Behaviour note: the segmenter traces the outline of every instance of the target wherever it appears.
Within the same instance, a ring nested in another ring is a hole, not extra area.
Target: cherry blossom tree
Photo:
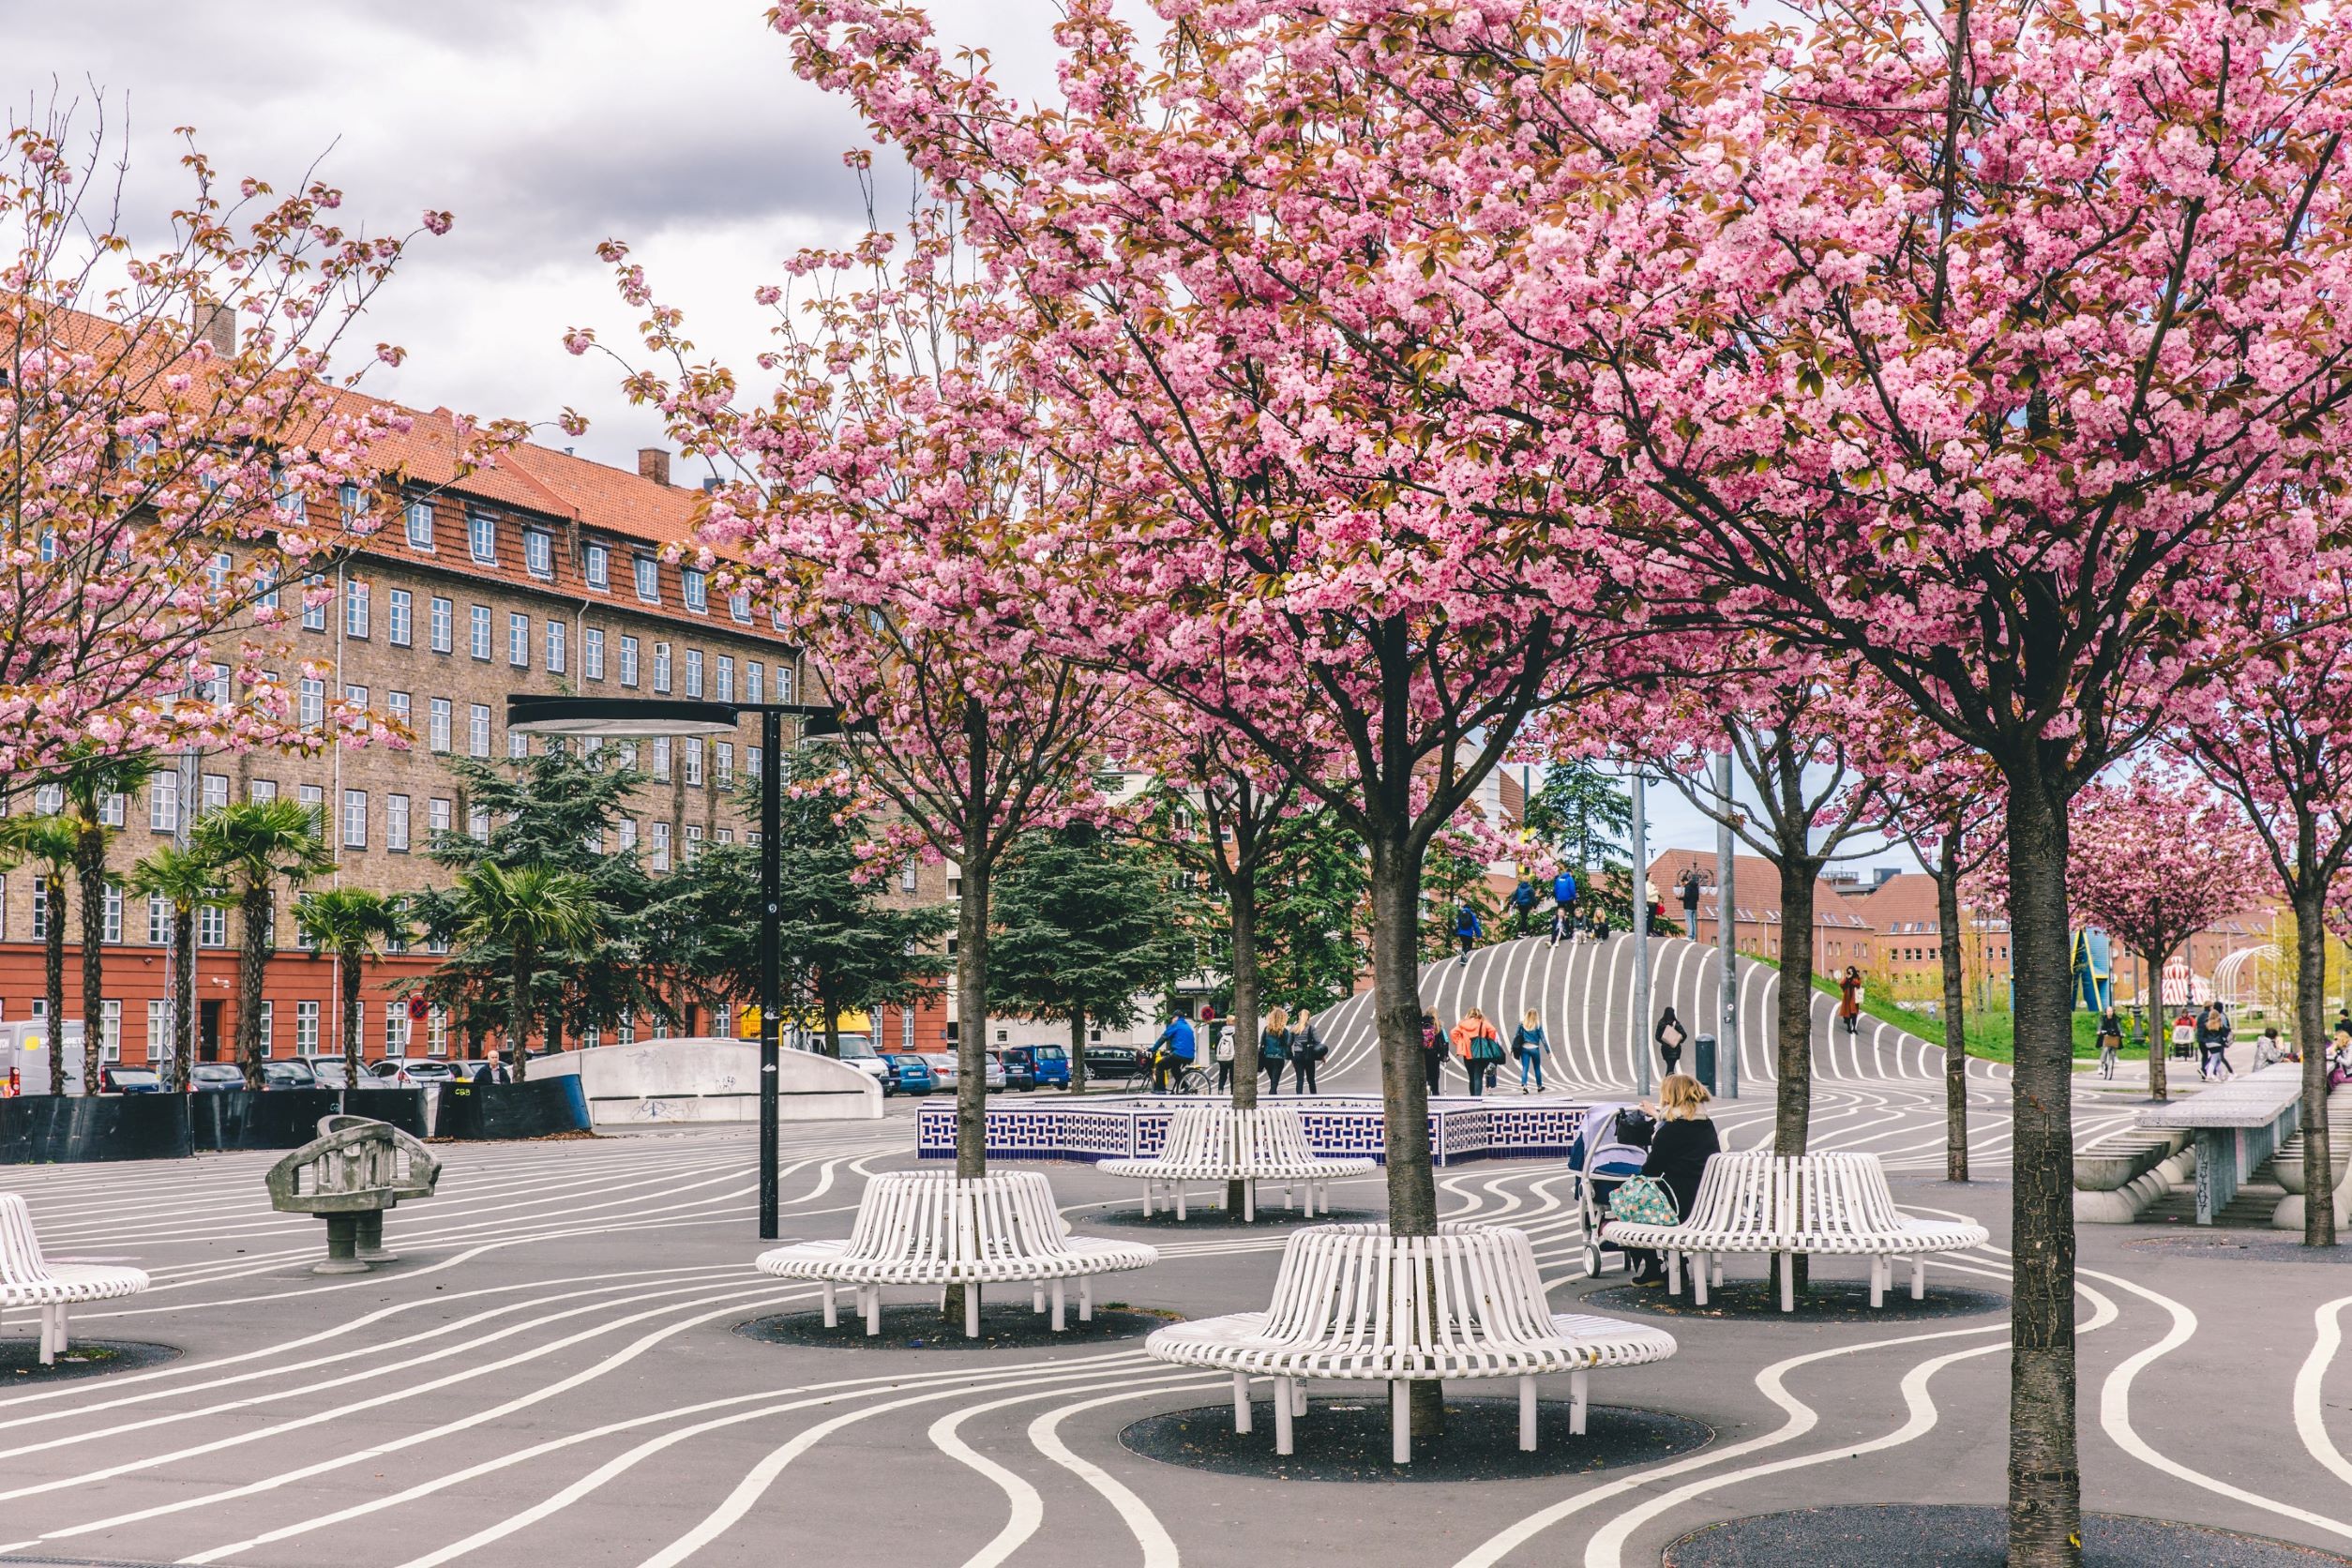
[[[2347,857],[2352,857],[2352,588],[2340,563],[2331,562],[2311,595],[2276,600],[2248,599],[2229,615],[2233,630],[2266,651],[2231,686],[2229,698],[2190,728],[2186,748],[2208,778],[2242,808],[2296,918],[2296,1036],[2303,1056],[2302,1123],[2311,1193],[2335,1190],[2328,1134],[2326,932],[2331,893],[2340,890]],[[2305,1204],[2305,1243],[2315,1247],[2336,1242],[2333,1205],[2314,1200]]]
[[[2142,998],[2148,1027],[2150,1093],[2155,1100],[2166,1098],[2164,1037],[2158,1032],[2161,977],[2170,957],[2191,936],[2221,917],[2258,902],[2267,891],[2265,848],[2232,803],[2194,774],[2171,778],[2144,764],[2126,782],[2093,784],[2073,802],[2066,881],[2076,911],[2146,962],[2153,982]]]

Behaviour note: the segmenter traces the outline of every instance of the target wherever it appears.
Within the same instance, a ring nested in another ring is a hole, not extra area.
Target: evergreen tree
[[[1029,834],[1017,842],[997,877],[990,959],[992,998],[1018,1016],[1067,1020],[1075,1076],[1091,1023],[1120,1029],[1133,1025],[1151,998],[1168,993],[1197,964],[1197,942],[1177,907],[1181,892],[1168,861],[1140,846],[1109,840],[1083,825]]]
[[[1526,803],[1524,824],[1529,833],[1550,851],[1560,866],[1576,875],[1580,906],[1602,914],[1616,930],[1632,928],[1631,890],[1636,873],[1626,858],[1632,825],[1632,802],[1626,782],[1588,759],[1552,764]]]
[[[1476,840],[1458,831],[1447,828],[1435,835],[1425,856],[1423,878],[1425,917],[1421,923],[1420,956],[1425,962],[1440,960],[1456,950],[1455,931],[1460,907],[1466,902],[1477,911],[1485,941],[1498,940],[1506,933],[1502,926],[1502,905],[1488,882],[1488,858]]]
[[[1269,1003],[1318,1014],[1350,995],[1368,963],[1369,881],[1362,844],[1332,812],[1319,809],[1306,813],[1260,874],[1261,928],[1259,957],[1263,993]]]

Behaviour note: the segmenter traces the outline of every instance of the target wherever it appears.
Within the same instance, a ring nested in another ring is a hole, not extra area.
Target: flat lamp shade
[[[507,701],[508,730],[532,734],[626,739],[637,737],[722,735],[735,732],[739,715],[731,704],[687,700],[648,699],[608,699],[510,695]]]

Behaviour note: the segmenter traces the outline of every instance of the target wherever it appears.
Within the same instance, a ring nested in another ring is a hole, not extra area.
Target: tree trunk
[[[2072,971],[2065,868],[2068,844],[2066,803],[2045,794],[2039,780],[2010,776],[2007,812],[2014,1019],[2011,1440],[2008,1466],[2010,1568],[2079,1568],[2080,1476],[2076,1448],[2075,1271],[2071,1104],[2073,1073]]]
[[[532,1013],[531,991],[535,964],[535,953],[532,943],[519,941],[514,948],[507,1033],[507,1045],[513,1079],[519,1083],[525,1080]]]
[[[105,902],[105,835],[102,829],[85,826],[74,846],[81,903],[83,1009],[84,1014],[83,1093],[98,1093],[103,1044],[103,951]]]
[[[339,955],[341,985],[341,1030],[345,1076],[343,1108],[347,1113],[352,1108],[349,1098],[350,1092],[359,1085],[364,1053],[360,1021],[362,973],[360,967],[361,951],[348,948]]]
[[[486,1024],[476,1010],[469,1003],[466,1008],[462,1027],[466,1035],[468,1060],[479,1061],[486,1058]]]
[[[1778,1078],[1773,1150],[1775,1155],[1797,1156],[1807,1153],[1812,1086],[1811,1069],[1817,863],[1799,847],[1783,844],[1775,860],[1779,872],[1781,921],[1781,966],[1775,1023]],[[1802,1254],[1774,1254],[1772,1275],[1776,1283],[1781,1270],[1789,1271],[1791,1289],[1800,1294],[1809,1289],[1809,1258]],[[1833,1017],[1832,1030],[1843,1031],[1843,1022]]]
[[[1946,837],[1937,871],[1937,912],[1945,1019],[1945,1069],[1947,1128],[1947,1178],[1953,1183],[1968,1183],[1968,1111],[1966,1063],[1965,988],[1959,912],[1959,871],[1957,835]]]
[[[1395,1236],[1426,1236],[1437,1232],[1437,1205],[1428,1126],[1427,1091],[1421,1048],[1418,932],[1421,853],[1400,828],[1383,841],[1368,844],[1374,1001],[1381,1068],[1389,1229]],[[1442,1385],[1437,1380],[1410,1380],[1410,1430],[1417,1439],[1436,1438],[1443,1429]]]
[[[2165,944],[2161,952],[2145,960],[2151,966],[2142,999],[2148,1024],[2148,1076],[2150,1098],[2158,1102],[2168,1098],[2167,1065],[2169,1029],[2160,1035],[2162,978],[2173,951],[2171,944]]]
[[[1070,1092],[1078,1092],[1083,1088],[1081,1072],[1083,1060],[1087,1018],[1083,1009],[1074,1009],[1069,1021],[1071,1076]]]
[[[174,976],[172,999],[171,1058],[167,1065],[169,1092],[185,1092],[191,1088],[195,1029],[191,1024],[195,979],[197,911],[192,907],[174,907],[173,931]]]
[[[49,1048],[49,1094],[61,1095],[65,1093],[64,1057],[65,991],[63,972],[65,942],[65,877],[53,869],[45,874],[45,993],[48,1012],[47,1030]],[[90,1026],[85,1019],[85,1038]]]
[[[239,966],[239,1013],[236,1035],[237,1059],[249,1091],[262,1088],[260,1018],[264,976],[271,937],[272,889],[265,883],[249,884],[240,897],[241,944]]]
[[[1257,1052],[1259,979],[1257,948],[1254,867],[1244,864],[1227,879],[1231,950],[1232,1008],[1228,1023],[1233,1052],[1233,1070],[1230,1087],[1231,1104],[1238,1109],[1254,1109],[1258,1103],[1259,1076]],[[1237,1179],[1228,1183],[1225,1208],[1229,1217],[1245,1213],[1244,1182]]]
[[[818,1003],[822,1022],[822,1048],[825,1055],[837,1061],[841,1054],[837,1011],[830,1001],[820,992]]]
[[[2296,1034],[2302,1057],[2302,1126],[2305,1187],[2304,1242],[2309,1247],[2332,1246],[2337,1243],[2333,1194],[2335,1180],[2328,1121],[2328,1025],[2325,1014],[2325,880],[2301,871],[2314,863],[2311,849],[2305,846],[2293,893],[2297,957]]]
[[[986,1174],[985,1119],[988,957],[991,867],[968,836],[966,858],[959,865],[960,884],[957,930],[957,1176],[973,1178]]]

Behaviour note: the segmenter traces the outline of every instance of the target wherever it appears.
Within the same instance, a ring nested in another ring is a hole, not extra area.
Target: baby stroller
[[[1619,1102],[1595,1105],[1586,1112],[1569,1152],[1569,1163],[1585,1229],[1584,1273],[1590,1277],[1598,1276],[1613,1259],[1620,1267],[1625,1262],[1621,1250],[1600,1241],[1600,1227],[1606,1222],[1606,1199],[1625,1179],[1641,1172],[1654,1123],[1638,1107]]]

